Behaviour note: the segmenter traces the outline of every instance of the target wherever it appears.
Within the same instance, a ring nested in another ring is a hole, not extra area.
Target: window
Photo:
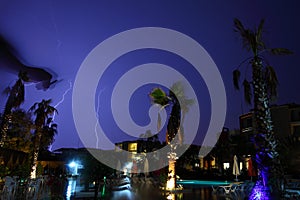
[[[291,113],[291,121],[300,121],[300,111],[298,110],[292,110]]]
[[[253,124],[252,115],[250,115],[240,118],[240,127],[242,131],[242,132],[251,131],[253,127]]]
[[[136,152],[137,150],[137,143],[129,143],[128,146],[128,151],[131,151],[132,153],[132,151]]]
[[[225,169],[225,170],[229,168],[230,166],[230,164],[228,163],[223,163],[223,169]]]

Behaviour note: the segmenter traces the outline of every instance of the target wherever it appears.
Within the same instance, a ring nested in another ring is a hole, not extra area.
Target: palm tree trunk
[[[253,70],[252,79],[253,77],[254,99],[254,139],[257,152],[256,155],[256,159],[260,173],[259,178],[263,183],[265,187],[268,186],[268,181],[274,174],[269,173],[274,166],[274,164],[278,163],[278,155],[276,149],[277,144],[273,133],[273,129],[271,115],[269,105],[269,99],[267,91],[266,82],[264,76],[264,71],[261,60],[257,57],[255,57],[252,64]]]
[[[30,178],[33,179],[37,178],[36,177],[37,162],[40,148],[40,143],[42,135],[41,132],[40,128],[39,127],[36,131],[36,138],[35,138],[33,150],[32,155],[32,163],[31,174]]]
[[[166,188],[167,190],[174,191],[176,188],[176,177],[175,166],[176,160],[172,159],[169,159],[168,174],[168,176]]]

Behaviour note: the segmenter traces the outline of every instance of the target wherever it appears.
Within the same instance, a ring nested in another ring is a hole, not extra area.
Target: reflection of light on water
[[[264,186],[262,181],[258,180],[260,181],[257,181],[250,194],[250,198],[248,199],[259,200],[269,200],[271,199],[270,194],[269,188]]]
[[[122,166],[121,168],[125,175],[130,175],[127,173],[131,172],[131,171],[133,164],[132,162],[126,162],[123,168]]]
[[[168,195],[167,198],[169,200],[175,200],[175,195],[176,194],[172,193]]]
[[[66,199],[69,200],[70,200],[71,195],[74,194],[76,185],[76,180],[70,179],[69,178],[66,194]]]
[[[129,190],[123,190],[119,191],[115,191],[112,198],[110,199],[112,200],[127,199],[133,199],[134,197],[133,193]]]

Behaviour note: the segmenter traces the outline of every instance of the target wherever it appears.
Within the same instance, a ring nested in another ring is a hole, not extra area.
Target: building
[[[286,172],[292,174],[299,174],[300,170],[298,166],[300,166],[300,105],[292,103],[293,104],[274,105],[270,107],[272,121],[273,123],[273,128],[274,134],[278,139],[280,146],[280,154],[282,159],[284,159],[284,164],[286,167]],[[251,143],[251,136],[253,136],[253,111],[248,113],[244,114],[239,117],[240,123],[240,130],[241,134],[248,138],[248,144]]]
[[[300,105],[298,104],[286,104],[282,105],[274,105],[270,107],[272,122],[273,122],[273,126],[274,134],[279,138],[293,137],[294,138],[298,140],[300,140]],[[246,134],[251,135],[253,132],[253,113],[251,110],[251,112],[244,114],[239,117],[240,125],[240,130],[241,134]]]

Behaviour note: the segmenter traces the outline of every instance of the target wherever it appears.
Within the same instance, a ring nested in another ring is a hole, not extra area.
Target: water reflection
[[[132,185],[132,190],[124,190],[109,192],[107,192],[103,186],[99,191],[98,197],[102,196],[101,199],[110,200],[154,200],[152,199],[159,200],[190,200],[192,199],[227,200],[231,199],[236,200],[243,200],[246,196],[238,193],[227,194],[227,195],[220,193],[213,193],[210,187],[186,188],[184,190],[176,192],[177,193],[164,192],[154,187],[149,187],[147,184],[141,187],[143,185],[136,186],[138,185]],[[77,199],[80,195],[81,197],[80,192],[83,188],[77,185],[76,184],[76,179],[68,178],[68,184],[66,194],[66,200],[70,200],[74,197],[75,193]],[[93,198],[94,192],[89,193],[91,199]]]
[[[211,188],[199,188],[195,189],[186,189],[182,191],[175,193],[165,193],[154,190],[149,190],[142,193],[136,193],[132,191],[119,191],[113,192],[112,197],[106,199],[109,200],[121,200],[119,199],[126,200],[154,200],[152,199],[159,200],[184,200],[199,199],[208,200],[206,199],[213,200],[244,200],[245,196],[244,195],[240,195],[236,193],[228,194],[219,194],[213,193]]]
[[[175,200],[175,194],[170,194],[167,196],[167,200]]]
[[[70,200],[72,195],[74,195],[74,194],[76,190],[76,179],[70,178],[68,180],[68,184],[66,192],[66,200]]]

